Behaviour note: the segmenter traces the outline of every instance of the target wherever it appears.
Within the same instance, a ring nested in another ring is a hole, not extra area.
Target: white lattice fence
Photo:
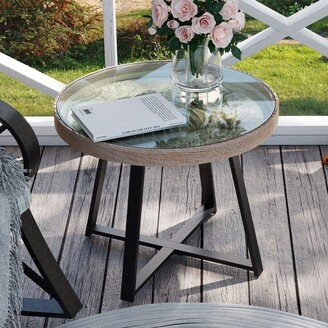
[[[263,31],[251,37],[243,42],[239,45],[243,53],[242,58],[246,58],[268,46],[274,44],[283,39],[289,36],[294,39],[318,51],[328,57],[328,40],[313,32],[306,28],[308,26],[320,20],[328,15],[328,0],[321,0],[289,17],[286,17],[269,8],[255,0],[241,0],[241,9],[249,15],[265,23],[269,27]],[[224,57],[224,63],[229,66],[239,61],[230,54],[226,54]]]

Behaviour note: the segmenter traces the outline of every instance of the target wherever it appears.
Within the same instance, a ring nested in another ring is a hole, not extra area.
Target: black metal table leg
[[[99,206],[101,198],[106,171],[107,166],[107,162],[103,160],[99,159],[97,168],[95,181],[94,186],[91,203],[86,230],[85,235],[88,237],[92,234],[96,224],[98,212],[99,210]]]
[[[212,169],[212,164],[210,163],[206,163],[208,164],[203,164],[199,165],[199,169],[201,182],[202,190],[202,205],[206,206],[206,208],[215,208],[216,210],[216,205],[215,194],[214,183]],[[214,214],[217,211],[215,210]]]
[[[127,216],[124,253],[123,268],[122,282],[121,299],[132,302],[134,300],[136,287],[137,270],[139,247],[140,230],[142,206],[144,179],[145,168],[140,166],[131,166],[129,188]]]
[[[243,177],[243,172],[240,161],[240,158],[237,156],[229,159],[231,170],[236,191],[242,219],[246,236],[246,240],[249,251],[252,264],[255,276],[259,277],[263,270],[262,262],[261,259],[257,240],[253,222],[246,189]]]
[[[234,257],[183,244],[189,236],[216,212],[215,188],[213,179],[212,164],[208,163],[199,165],[199,169],[202,189],[202,206],[170,240],[163,240],[153,237],[140,235],[142,203],[145,168],[140,166],[131,166],[129,187],[127,221],[125,231],[95,224],[106,167],[103,161],[99,162],[89,218],[89,233],[125,241],[121,295],[121,299],[130,302],[134,301],[135,295],[142,287],[173,254],[180,254],[253,271],[258,277],[263,270],[256,237],[244,182],[242,169],[239,157],[229,159],[234,182],[250,255],[250,259]],[[158,251],[150,261],[137,273],[139,245],[156,248]]]

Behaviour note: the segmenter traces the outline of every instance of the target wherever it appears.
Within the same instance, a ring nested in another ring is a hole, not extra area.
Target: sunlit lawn
[[[44,95],[40,92],[33,89],[2,74],[0,74],[0,99],[7,102],[19,110],[23,115],[30,116],[47,116],[52,115],[53,98]],[[44,73],[49,75],[58,80],[65,83],[68,83],[94,70],[99,69],[99,67],[91,66],[84,69],[68,70],[45,70]]]
[[[304,46],[280,44],[268,48],[248,59],[236,65],[237,68],[254,75],[269,84],[277,93],[281,101],[281,115],[328,115],[328,63],[323,62],[320,54]],[[49,97],[43,95],[39,92],[27,87],[22,84],[0,74],[0,99],[6,101],[18,109],[25,115],[52,115],[52,106],[53,100]],[[90,66],[83,69],[69,70],[45,70],[45,73],[65,83],[72,81],[77,78],[102,67],[98,66]]]
[[[281,44],[272,46],[248,59],[237,64],[236,67],[246,72],[250,73],[266,82],[275,90],[279,97],[281,102],[281,115],[328,115],[328,62],[322,61],[322,55],[307,47],[299,45],[290,45]]]
[[[304,46],[291,44],[279,44],[270,47],[236,65],[237,68],[254,75],[269,84],[277,93],[281,101],[281,115],[328,115],[328,64],[323,61],[320,54]],[[89,46],[77,50],[73,59],[64,57],[56,62],[53,66],[61,68],[42,68],[43,72],[63,82],[68,83],[81,76],[103,67],[103,42],[100,40]],[[0,98],[16,107],[25,115],[52,115],[53,99],[42,94],[12,79],[0,74]],[[118,15],[118,30],[129,29],[135,20],[140,21],[147,20],[142,17],[149,12],[143,10],[135,12]],[[264,24],[256,20],[249,20],[245,29],[246,33],[253,34],[265,28]],[[142,38],[137,39],[133,34],[130,38],[126,37],[119,41],[119,52],[126,47],[128,43],[135,42],[135,47],[139,49],[142,45]],[[322,34],[328,33],[328,17],[315,24],[310,28]],[[122,51],[120,61],[121,62],[146,60],[143,56],[135,56],[129,52]],[[159,53],[157,59],[164,58]],[[143,52],[148,54],[147,49]]]

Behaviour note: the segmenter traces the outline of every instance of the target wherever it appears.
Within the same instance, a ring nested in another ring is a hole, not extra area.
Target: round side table
[[[163,131],[123,138],[105,142],[95,143],[89,139],[72,117],[72,107],[84,105],[89,106],[96,103],[153,93],[160,93],[177,107],[186,116],[190,115],[190,105],[197,95],[184,93],[174,87],[170,79],[171,63],[163,61],[123,65],[94,72],[75,81],[64,89],[57,98],[55,105],[55,126],[58,133],[68,144],[84,153],[99,158],[91,204],[86,231],[86,236],[94,234],[125,241],[121,298],[127,301],[133,301],[136,294],[160,267],[174,254],[185,255],[253,271],[255,276],[259,276],[263,269],[246,190],[243,178],[243,173],[239,155],[252,149],[259,145],[272,134],[277,124],[279,112],[279,105],[277,96],[267,85],[251,76],[232,69],[224,68],[224,92],[223,99],[216,90],[201,95],[207,111],[211,110],[219,113],[219,123],[196,127],[186,126]],[[202,190],[202,206],[171,239],[166,240],[140,235],[141,215],[145,166],[181,166],[183,165],[199,165]],[[211,162],[228,158],[230,165],[250,255],[250,259],[239,258],[187,245],[183,243],[195,230],[216,212],[216,206]],[[103,226],[97,224],[97,217],[106,169],[107,161],[131,164],[129,189],[126,231]],[[137,274],[137,267],[139,244],[158,249],[156,254]]]

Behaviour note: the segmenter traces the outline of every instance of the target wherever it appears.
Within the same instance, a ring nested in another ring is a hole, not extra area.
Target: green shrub
[[[308,6],[317,1],[318,0],[259,0],[259,2],[260,2],[275,10],[284,15],[287,16],[291,15],[302,9],[306,6]]]
[[[0,0],[0,51],[1,51],[27,64],[36,65],[43,64],[70,50],[72,46],[89,43],[99,34],[98,28],[101,17],[99,13],[91,6],[85,6],[80,4],[74,0]]]
[[[159,60],[172,57],[166,44],[164,36],[150,36],[148,30],[147,23],[147,19],[138,17],[136,18],[125,19],[118,23],[117,29],[118,51],[118,56],[121,63],[130,61],[134,61],[141,58],[145,60]]]

